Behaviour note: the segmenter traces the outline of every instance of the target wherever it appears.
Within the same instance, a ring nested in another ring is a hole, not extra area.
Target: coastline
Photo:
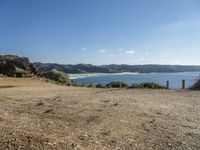
[[[78,74],[68,74],[70,79],[77,79],[89,77],[98,76],[102,76],[109,75],[107,76],[112,75],[125,75],[134,74],[132,75],[141,74],[137,72],[136,73],[128,72],[124,72],[122,73],[92,73]]]

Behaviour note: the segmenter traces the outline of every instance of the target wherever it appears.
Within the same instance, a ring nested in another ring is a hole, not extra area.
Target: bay
[[[121,81],[126,83],[130,85],[134,83],[154,82],[164,86],[166,85],[166,81],[168,80],[170,84],[170,88],[173,89],[180,89],[182,85],[182,80],[186,80],[186,86],[187,88],[192,86],[200,77],[200,72],[189,72],[169,73],[132,73],[126,72],[124,73],[118,73],[106,74],[102,73],[90,74],[71,74],[70,77],[71,79],[80,84],[85,83],[83,84],[88,84],[93,83],[91,84],[96,84],[100,83],[104,85],[110,82],[115,81]]]

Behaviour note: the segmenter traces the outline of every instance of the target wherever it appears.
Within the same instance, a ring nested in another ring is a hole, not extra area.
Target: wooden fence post
[[[169,88],[169,81],[166,81],[166,86],[168,90]]]
[[[182,80],[182,89],[185,89],[185,80]]]

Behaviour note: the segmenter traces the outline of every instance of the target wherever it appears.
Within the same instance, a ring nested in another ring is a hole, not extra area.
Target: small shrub
[[[39,74],[38,73],[38,72],[34,64],[31,63],[29,66],[29,72],[35,75]]]
[[[93,85],[91,82],[87,87],[91,87],[89,88],[93,87]]]
[[[0,76],[1,78],[6,77],[2,74],[0,74]]]
[[[166,89],[166,87],[164,86],[162,86],[156,83],[151,82],[147,83],[149,82],[145,83],[137,84],[133,84],[128,88],[141,88],[154,89]]]
[[[14,77],[31,77],[31,75],[26,71],[17,67],[15,67],[16,71],[15,72]]]
[[[123,82],[118,81],[116,82],[111,82],[106,85],[107,88],[126,88],[129,86],[127,84]]]
[[[71,85],[71,82],[67,74],[64,73],[55,69],[52,70],[41,74],[41,76],[54,81],[61,84],[66,85]]]
[[[82,87],[82,84],[77,83],[73,86],[79,87]]]
[[[195,83],[194,83],[190,89],[193,90],[200,90],[200,79]]]
[[[99,83],[94,87],[99,88],[105,88],[105,86],[100,83]]]
[[[71,83],[69,82],[65,85],[70,86],[71,86]]]
[[[77,86],[77,83],[75,82],[73,82],[73,86]]]

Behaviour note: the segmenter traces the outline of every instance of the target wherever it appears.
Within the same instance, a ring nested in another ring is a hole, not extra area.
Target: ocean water
[[[82,83],[89,84],[91,83],[96,84],[100,83],[105,85],[106,84],[113,81],[121,81],[126,83],[130,85],[134,83],[154,82],[164,86],[166,85],[166,81],[168,80],[170,84],[170,88],[173,89],[180,89],[182,86],[182,81],[183,79],[186,80],[186,87],[189,87],[195,83],[196,80],[200,78],[200,72],[181,72],[179,73],[124,73],[104,74],[94,74],[70,75],[70,78],[76,82],[81,84]]]

